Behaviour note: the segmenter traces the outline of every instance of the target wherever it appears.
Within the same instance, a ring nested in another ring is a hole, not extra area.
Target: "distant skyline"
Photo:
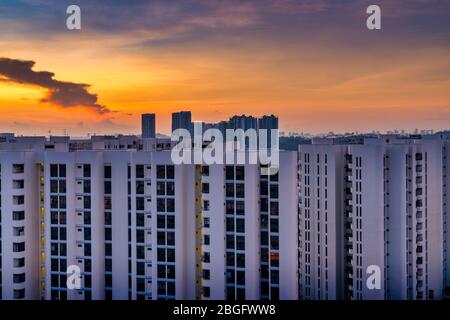
[[[0,132],[46,135],[50,129],[53,135],[81,136],[90,133],[139,133],[141,113],[156,113],[157,132],[169,134],[172,111],[191,110],[193,121],[217,122],[236,114],[262,115],[277,114],[282,132],[335,133],[425,129],[449,129],[450,113],[450,2],[437,0],[375,1],[382,8],[382,31],[369,31],[366,27],[366,8],[374,1],[292,0],[209,0],[165,1],[161,0],[95,1],[5,0],[0,3],[0,103]],[[66,9],[69,4],[78,4],[82,11],[82,31],[68,31],[65,27]]]

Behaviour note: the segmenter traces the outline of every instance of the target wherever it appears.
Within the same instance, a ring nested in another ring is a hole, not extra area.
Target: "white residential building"
[[[444,287],[444,229],[445,206],[443,186],[445,178],[443,159],[444,141],[440,139],[367,139],[361,144],[342,145],[324,141],[300,146],[299,160],[300,256],[300,298],[315,299],[324,299],[323,267],[328,265],[323,260],[329,252],[327,234],[331,226],[322,226],[322,217],[329,217],[330,210],[334,210],[340,225],[332,224],[331,230],[337,230],[336,237],[332,242],[334,251],[344,251],[338,264],[344,272],[337,272],[338,277],[344,276],[342,290],[338,289],[336,299],[441,299]],[[327,169],[321,166],[321,160],[324,156],[320,151],[333,159],[337,156],[340,164]],[[374,268],[378,269],[381,280],[379,289],[369,285]],[[337,195],[335,203],[321,203],[331,195]],[[336,182],[327,178],[331,174],[340,177]],[[327,177],[325,184],[331,190],[322,190],[320,186]]]

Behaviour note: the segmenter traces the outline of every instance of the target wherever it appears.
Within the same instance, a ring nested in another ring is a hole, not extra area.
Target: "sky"
[[[210,122],[223,120],[235,114],[279,115],[281,131],[292,132],[325,133],[386,131],[396,129],[450,129],[450,1],[446,0],[352,0],[129,0],[125,1],[103,0],[0,0],[0,132],[33,135],[74,135],[128,133],[140,133],[140,114],[154,112],[157,116],[157,132],[169,133],[171,112],[191,109],[194,120]],[[374,3],[381,7],[381,30],[368,30],[366,26],[366,7]],[[81,7],[81,30],[67,30],[66,25],[66,9],[71,3]]]

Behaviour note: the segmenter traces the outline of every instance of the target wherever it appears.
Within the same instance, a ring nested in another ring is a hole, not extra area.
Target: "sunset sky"
[[[315,133],[406,129],[450,129],[450,0],[369,1],[363,0],[179,0],[130,0],[124,1],[102,0],[0,0],[0,132],[13,132],[21,134],[63,134],[78,135],[110,133],[139,133],[140,113],[156,112],[158,132],[168,133],[171,111],[192,110],[194,120],[218,121],[234,114],[275,114],[279,116],[282,130]],[[382,31],[371,31],[366,28],[366,7],[371,4],[379,4],[382,10]],[[82,31],[66,30],[66,7],[71,4],[80,5],[82,12]]]

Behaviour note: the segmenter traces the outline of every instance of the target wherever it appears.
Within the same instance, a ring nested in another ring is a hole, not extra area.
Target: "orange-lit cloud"
[[[93,110],[100,114],[108,113],[110,110],[104,106],[97,104],[97,96],[88,92],[89,84],[59,81],[53,78],[55,74],[47,71],[36,71],[32,70],[35,63],[34,61],[27,61],[0,57],[0,81],[4,81],[26,85],[36,86],[46,91],[45,97],[40,102],[55,104],[62,107],[72,107],[83,106]]]

